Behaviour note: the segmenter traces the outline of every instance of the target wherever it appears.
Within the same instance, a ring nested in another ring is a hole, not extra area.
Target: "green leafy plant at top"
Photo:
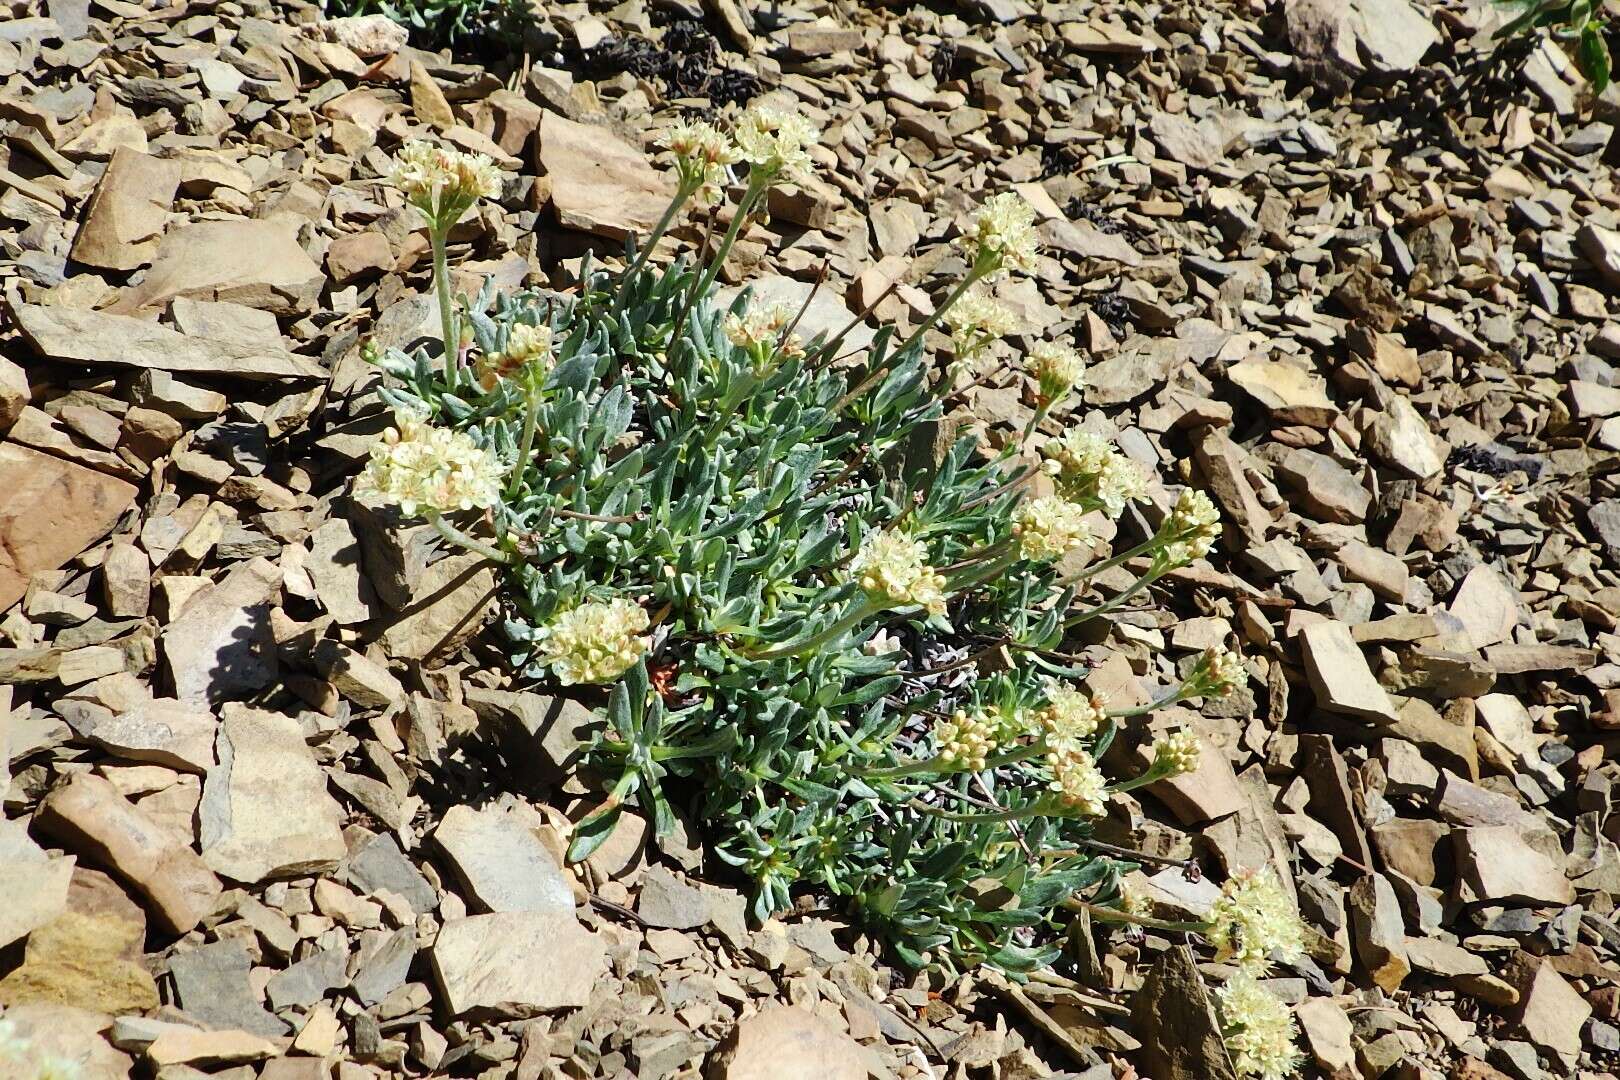
[[[532,22],[527,5],[520,0],[324,0],[324,10],[329,17],[381,14],[409,30],[414,44],[434,48],[463,44],[470,39],[514,41],[520,38],[524,27]]]
[[[1080,685],[1087,672],[1064,647],[1073,630],[1127,604],[1156,580],[1207,553],[1220,531],[1216,509],[1200,491],[1184,490],[1169,506],[1150,506],[1146,473],[1100,436],[1074,427],[1036,447],[1036,430],[1083,377],[1081,357],[1057,342],[1030,350],[1036,409],[1018,444],[991,456],[962,439],[936,460],[910,454],[941,416],[945,386],[929,383],[924,336],[943,321],[967,362],[1006,326],[983,285],[1037,264],[1033,211],[1014,194],[989,197],[959,235],[964,277],[904,339],[886,327],[862,350],[845,346],[857,321],[802,339],[799,310],[756,304],[748,291],[719,306],[716,277],[772,186],[805,177],[818,133],[800,117],[757,106],[738,116],[729,135],[707,124],[679,124],[665,133],[677,193],[661,219],[619,272],[586,263],[576,294],[450,296],[444,238],[473,202],[499,188],[488,161],[420,143],[405,146],[394,179],[427,220],[443,346],[377,355],[397,421],[376,446],[355,491],[425,518],[449,541],[500,564],[506,579],[504,634],[514,677],[605,704],[605,727],[588,754],[606,794],[576,825],[569,858],[586,859],[633,805],[667,835],[681,806],[699,826],[715,857],[752,881],[755,918],[787,909],[795,890],[812,889],[839,899],[907,965],[960,969],[987,963],[1018,976],[1059,959],[1067,914],[1201,931],[1247,970],[1299,953],[1300,925],[1274,877],[1232,879],[1227,908],[1198,923],[1161,923],[1121,883],[1136,862],[1091,834],[1114,796],[1197,768],[1201,742],[1188,730],[1161,735],[1133,774],[1110,779],[1101,763],[1126,722],[1169,704],[1224,695],[1249,678],[1237,653],[1211,648],[1156,702],[1122,709]],[[1282,1077],[1296,1059],[1291,1018],[1245,992],[1224,1015],[1247,1074]],[[654,265],[653,250],[690,206],[718,207],[737,193],[712,259]],[[1152,536],[1108,555],[1093,530],[1135,503],[1159,519]],[[1104,599],[1090,598],[1099,572],[1136,567],[1135,583]],[[1099,557],[1065,573],[1059,561],[1088,550]]]
[[[1525,37],[1543,29],[1549,31],[1557,40],[1574,43],[1574,58],[1578,68],[1592,82],[1594,93],[1602,94],[1611,78],[1611,56],[1606,37],[1608,30],[1608,16],[1602,9],[1602,0],[1496,0],[1503,6],[1512,9],[1518,13],[1495,33],[1499,39]]]

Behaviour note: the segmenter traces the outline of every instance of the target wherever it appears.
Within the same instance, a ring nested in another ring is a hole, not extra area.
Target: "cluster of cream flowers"
[[[607,682],[617,677],[634,664],[648,649],[651,640],[643,634],[651,624],[647,612],[632,601],[621,596],[608,601],[587,601],[559,615],[548,625],[539,652],[542,662],[549,666],[562,685]]]
[[[991,343],[1016,331],[1019,325],[1016,315],[986,290],[975,288],[968,290],[947,309],[944,320],[951,328],[952,343],[959,357],[964,360]]]
[[[455,208],[457,215],[479,197],[493,198],[501,194],[500,170],[488,156],[463,152],[419,140],[413,140],[403,144],[389,179],[406,194],[407,200],[431,218],[435,218],[449,208]]]
[[[950,716],[935,720],[934,739],[938,756],[942,761],[969,771],[977,771],[985,768],[989,754],[996,748],[998,728],[996,721],[983,710],[976,709],[972,711],[957,710]]]
[[[1232,960],[1254,974],[1263,974],[1269,969],[1273,952],[1287,961],[1296,960],[1304,953],[1304,928],[1274,872],[1268,869],[1260,871],[1238,871],[1225,883],[1221,897],[1212,907],[1205,936],[1216,947],[1219,960]]]
[[[868,534],[849,565],[849,577],[860,585],[870,598],[885,607],[921,606],[931,615],[943,614],[945,607],[945,578],[927,564],[927,548],[922,542],[892,532],[880,530]]]
[[[1238,1073],[1264,1080],[1282,1080],[1295,1074],[1300,1066],[1302,1057],[1295,1043],[1297,1029],[1292,1014],[1285,1003],[1262,987],[1250,973],[1241,971],[1216,992],[1222,1023],[1223,1039]]]
[[[1035,230],[1035,214],[1029,204],[1018,195],[1008,192],[990,197],[982,203],[958,242],[977,268],[988,266],[990,274],[1007,268],[1030,272],[1034,269],[1038,246]]]
[[[1165,549],[1170,561],[1177,564],[1184,564],[1208,554],[1220,533],[1220,514],[1205,492],[1188,488],[1182,491],[1164,524],[1162,534],[1169,539]]]
[[[1222,647],[1211,647],[1202,653],[1194,667],[1190,681],[1204,693],[1214,696],[1224,696],[1248,683],[1249,673],[1239,653]]]
[[[1012,533],[1020,541],[1020,554],[1027,560],[1042,561],[1060,558],[1074,550],[1091,545],[1095,539],[1085,520],[1087,510],[1059,495],[1047,495],[1023,501],[1013,515]]]
[[[709,206],[718,201],[728,176],[727,167],[742,160],[741,154],[731,139],[713,125],[705,122],[680,122],[665,130],[660,140],[662,146],[675,157],[678,170],[698,203]]]
[[[1049,787],[1067,809],[1084,816],[1100,816],[1106,813],[1108,798],[1107,782],[1090,753],[1077,747],[1067,747],[1061,750],[1049,747],[1046,758],[1053,777]]]
[[[515,323],[511,326],[505,348],[498,352],[480,356],[476,362],[476,369],[480,383],[486,390],[492,389],[500,378],[508,378],[526,368],[535,374],[549,369],[552,357],[553,335],[550,326]]]
[[[1055,477],[1060,493],[1075,501],[1096,506],[1106,511],[1110,517],[1117,517],[1130,502],[1144,500],[1147,495],[1147,475],[1141,467],[1123,455],[1101,436],[1078,429],[1071,429],[1058,439],[1050,441],[1042,448],[1045,470]]]
[[[1061,754],[1081,749],[1084,742],[1094,736],[1105,719],[1107,699],[1103,694],[1091,694],[1056,680],[1047,680],[1047,704],[1034,712],[1034,717],[1047,747]]]
[[[1049,405],[1062,399],[1082,380],[1086,364],[1076,349],[1056,342],[1042,341],[1032,347],[1029,354],[1030,369],[1037,381],[1037,392],[1041,401]]]
[[[1163,777],[1172,777],[1196,771],[1199,765],[1200,753],[1200,743],[1196,734],[1185,730],[1177,730],[1160,736],[1153,743],[1153,771]]]
[[[355,493],[397,504],[408,517],[423,511],[439,513],[492,507],[500,498],[503,470],[497,458],[488,450],[477,445],[465,432],[434,426],[421,414],[403,411],[396,414],[395,423],[371,449],[368,465],[355,484]]]
[[[783,340],[782,334],[794,320],[794,311],[784,303],[760,307],[750,307],[742,316],[728,312],[723,319],[723,331],[731,343],[758,356],[773,352],[784,356],[795,355],[804,351],[798,335],[790,335]]]
[[[771,177],[781,174],[791,179],[804,179],[809,175],[811,163],[809,149],[820,137],[819,130],[800,115],[779,110],[763,105],[755,105],[746,110],[737,120],[733,134],[736,150],[742,160]]]

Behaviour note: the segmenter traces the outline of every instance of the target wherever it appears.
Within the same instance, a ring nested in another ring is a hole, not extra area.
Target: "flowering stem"
[[[1109,790],[1113,793],[1125,793],[1154,783],[1171,775],[1170,770],[1161,767],[1156,765],[1140,776],[1110,786]]]
[[[1049,402],[1041,402],[1025,428],[1019,442],[1026,443],[1034,432],[1049,413],[1053,403]]]
[[[497,563],[508,563],[511,559],[506,552],[495,549],[471,537],[447,521],[438,512],[428,514],[428,520],[446,540]]]
[[[895,779],[931,773],[945,774],[964,771],[937,756],[932,758],[915,760],[888,767],[866,770],[854,769],[854,774],[864,779]],[[1044,744],[1034,743],[988,758],[984,769],[988,770],[1031,759],[1044,751]]]
[[[771,174],[761,169],[751,169],[746,190],[738,204],[729,227],[721,242],[714,259],[695,286],[694,295],[705,296],[720,271],[749,213],[760,196],[768,187],[772,178]]]
[[[1143,705],[1127,709],[1109,710],[1106,715],[1111,718],[1122,719],[1145,715],[1177,703],[1192,695],[1187,684],[1184,684],[1172,693]]]
[[[910,347],[921,339],[926,332],[938,323],[953,304],[970,288],[990,272],[990,269],[981,269],[976,259],[976,264],[951,293],[942,304],[938,306],[892,355],[901,355]]]
[[[528,407],[525,415],[518,453],[505,496],[510,500],[516,497],[521,481],[527,470],[532,449],[540,403],[540,387],[532,385],[532,379],[528,389]]]
[[[445,377],[453,390],[459,382],[459,338],[450,290],[447,265],[446,248],[448,228],[434,221],[429,228],[429,233],[432,255],[434,284],[438,299],[444,345]]]
[[[1157,919],[1152,917],[1133,915],[1117,909],[1102,906],[1074,898],[1063,901],[1063,906],[1072,910],[1082,910],[1103,921],[1136,925],[1163,930],[1193,932],[1201,932],[1209,928],[1209,924],[1204,922],[1181,922]]]
[[[643,269],[656,245],[669,228],[676,215],[696,190],[702,179],[700,174],[693,179],[683,175],[674,197],[638,252],[637,256],[623,278],[627,284]],[[615,312],[619,311],[628,289],[620,288],[615,300]]]
[[[1150,570],[1129,587],[1107,601],[1070,618],[1065,620],[1064,625],[1066,629],[1107,614],[1121,606],[1150,585],[1159,577],[1160,573]]]
[[[945,810],[930,805],[919,800],[913,800],[908,804],[914,809],[952,822],[989,824],[1014,822],[1050,813],[1050,809],[1039,802],[1027,807],[989,812],[968,812],[962,813]]]
[[[1126,551],[1117,554],[1105,560],[1087,566],[1064,580],[1062,584],[1071,584],[1086,580],[1097,574],[1122,564],[1160,545],[1160,537],[1156,535]]]

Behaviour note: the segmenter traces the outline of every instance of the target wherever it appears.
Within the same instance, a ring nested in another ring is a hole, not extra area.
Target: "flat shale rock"
[[[108,875],[80,866],[74,870],[61,912],[30,935],[21,965],[0,980],[0,1004],[14,1007],[25,1002],[71,1005],[107,1014],[141,1012],[158,1007],[158,987],[143,961],[147,926],[145,914]]]
[[[532,911],[573,914],[575,907],[572,889],[560,864],[535,833],[538,815],[524,807],[474,809],[466,805],[453,807],[446,813],[433,833],[433,840],[444,853],[466,890],[467,899],[481,910],[492,912]]]
[[[1349,628],[1336,621],[1325,620],[1305,627],[1300,634],[1301,647],[1308,676],[1319,707],[1331,712],[1347,714],[1379,723],[1394,723],[1397,714],[1388,695],[1374,677],[1360,648],[1355,642]]]
[[[153,699],[116,713],[110,713],[88,725],[78,733],[116,756],[126,760],[161,765],[186,772],[205,773],[215,764],[214,745],[218,726],[212,710],[205,704],[167,699]]]
[[[272,602],[282,583],[281,569],[264,558],[256,558],[238,565],[219,581],[199,588],[163,630],[160,642],[176,698],[182,702],[205,703],[242,696],[270,685],[280,671],[269,621]]]
[[[0,444],[0,490],[7,494],[0,502],[0,613],[22,598],[32,574],[59,567],[107,534],[135,501],[137,489],[127,482],[61,459],[8,442]]]
[[[245,945],[240,939],[231,938],[178,952],[170,959],[170,971],[175,983],[181,1006],[186,1012],[214,1028],[239,1030],[272,1037],[287,1033],[287,1025],[263,1007],[250,982],[251,961]]]
[[[420,660],[454,648],[480,628],[496,604],[497,580],[487,561],[476,553],[449,556],[431,564],[421,573],[411,598],[382,632],[380,640],[388,655],[397,659]]]
[[[0,949],[22,939],[39,927],[58,917],[65,907],[75,863],[74,857],[50,856],[28,837],[24,822],[0,820],[0,866],[6,869],[0,877]]]
[[[97,776],[79,773],[71,782],[58,786],[45,798],[37,819],[40,828],[84,859],[109,868],[144,896],[158,920],[170,934],[185,934],[212,912],[224,887],[198,856],[121,795],[109,781]]]
[[[186,335],[152,321],[114,313],[32,305],[17,305],[12,311],[25,340],[41,356],[89,365],[154,369],[167,372],[237,377],[248,380],[293,379],[322,379],[326,373],[317,365],[274,344],[252,339],[218,339]]]
[[[74,241],[71,254],[79,262],[102,269],[126,271],[147,264],[157,252],[158,240],[169,222],[169,210],[182,177],[178,161],[161,159],[122,146],[115,152],[88,205],[85,220]]]
[[[313,306],[325,281],[325,274],[297,242],[296,223],[284,217],[261,220],[239,219],[195,222],[166,233],[142,283],[131,288],[116,305],[118,312],[133,313],[180,297],[233,302],[283,315],[303,314]]]
[[[627,144],[605,128],[578,123],[550,111],[543,115],[536,140],[536,161],[550,188],[550,200],[561,226],[619,240],[633,234],[644,237],[649,234],[668,204],[673,191],[668,175],[653,168],[640,150]]]
[[[869,1074],[863,1051],[846,1032],[810,1010],[791,1006],[772,1005],[739,1021],[733,1030],[709,1058],[705,1070],[706,1080],[866,1080]]]
[[[1142,1060],[1153,1080],[1238,1080],[1222,1040],[1214,1000],[1200,975],[1194,956],[1186,945],[1174,946],[1155,963],[1132,1003],[1132,1027],[1142,1043]]]
[[[1566,905],[1575,899],[1575,891],[1560,867],[1539,850],[1526,843],[1520,827],[1513,825],[1482,825],[1453,832],[1457,869],[1457,894],[1465,902],[1516,902]]]
[[[573,913],[524,911],[487,914],[446,921],[431,951],[432,970],[445,1007],[452,1015],[526,1016],[554,1009],[585,1006],[596,983],[606,970],[606,951],[602,938],[582,927]]]
[[[303,876],[333,869],[347,853],[342,834],[343,811],[328,792],[326,776],[306,743],[299,723],[291,717],[232,703],[223,710],[217,746],[219,764],[208,773],[199,812],[201,847],[204,861],[218,873],[237,881],[252,883],[270,879]]]

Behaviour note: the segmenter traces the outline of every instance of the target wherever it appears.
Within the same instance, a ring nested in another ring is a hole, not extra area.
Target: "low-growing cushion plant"
[[[1191,488],[1155,509],[1145,472],[1102,438],[1075,426],[1035,447],[1039,428],[1083,376],[1080,356],[1057,342],[1030,350],[1036,409],[1018,444],[992,454],[964,439],[937,457],[914,451],[932,440],[950,382],[934,379],[925,338],[934,325],[948,326],[962,366],[1006,330],[1006,316],[983,286],[1000,275],[1032,270],[1037,256],[1033,211],[1013,193],[990,196],[959,233],[965,276],[908,336],[880,328],[868,348],[846,348],[847,328],[802,339],[799,310],[755,304],[747,290],[722,307],[716,276],[772,186],[804,176],[817,133],[799,117],[755,106],[724,132],[705,124],[679,124],[663,134],[678,189],[667,213],[618,271],[586,263],[573,295],[450,295],[444,238],[471,205],[500,186],[489,161],[420,143],[405,146],[394,178],[428,223],[443,346],[378,355],[397,422],[377,445],[356,489],[425,518],[449,541],[499,563],[506,579],[503,634],[515,678],[602,706],[608,723],[588,754],[608,790],[576,827],[569,858],[587,858],[633,804],[666,834],[680,805],[698,824],[713,855],[750,881],[756,918],[787,909],[796,889],[835,896],[905,964],[959,970],[986,963],[1018,977],[1058,960],[1068,913],[1200,932],[1242,971],[1218,995],[1234,1061],[1249,1076],[1285,1077],[1297,1062],[1289,1011],[1252,979],[1275,958],[1300,955],[1302,926],[1273,874],[1234,876],[1207,923],[1162,923],[1121,886],[1131,854],[1093,839],[1093,824],[1116,795],[1197,768],[1200,742],[1190,730],[1162,734],[1135,775],[1108,777],[1100,764],[1124,721],[1170,704],[1225,694],[1249,678],[1236,652],[1209,649],[1159,701],[1121,710],[1079,685],[1087,673],[1068,648],[1076,629],[1130,602],[1156,580],[1207,553],[1220,531],[1213,504]],[[655,264],[651,254],[682,213],[723,203],[737,195],[712,259]],[[1095,533],[1134,504],[1159,522],[1147,540],[1110,554]],[[1133,585],[1096,598],[1096,576],[1123,566],[1138,571]]]

